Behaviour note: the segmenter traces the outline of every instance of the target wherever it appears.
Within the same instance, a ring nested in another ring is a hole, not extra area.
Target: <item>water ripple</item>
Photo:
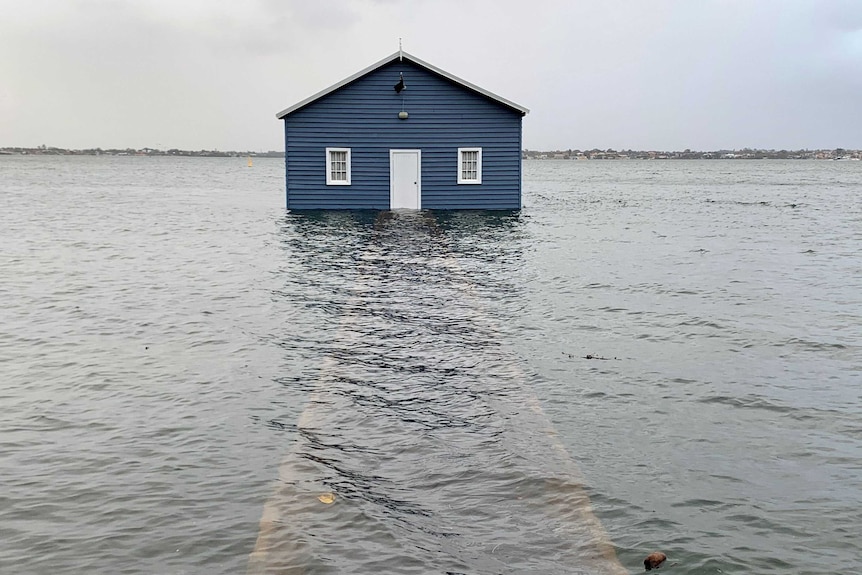
[[[862,183],[859,162],[525,162],[524,210],[514,213],[377,214],[357,212],[284,213],[282,161],[260,159],[251,170],[242,159],[0,157],[3,191],[0,195],[0,371],[0,466],[5,471],[0,502],[0,572],[65,574],[234,573],[618,573],[639,571],[645,552],[666,551],[675,573],[850,573],[858,571],[862,445],[859,237],[862,207],[853,195]]]

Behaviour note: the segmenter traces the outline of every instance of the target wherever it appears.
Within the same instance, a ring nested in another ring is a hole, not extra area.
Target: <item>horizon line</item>
[[[848,152],[862,151],[862,148],[831,147],[799,148],[755,148],[746,146],[738,148],[695,149],[689,148],[682,149],[636,148],[543,148],[545,149],[524,147],[521,152],[593,152],[608,153],[631,152],[686,153],[737,152],[742,151],[797,152],[834,151],[842,150]],[[284,153],[284,149],[255,150],[251,149],[187,148],[158,148],[147,146],[138,148],[130,147],[103,147],[99,146],[76,148],[40,145],[41,146],[0,146],[0,150],[25,150],[44,151],[51,150],[77,152],[96,151],[142,152],[146,151],[157,152],[189,152],[230,153],[247,154]]]

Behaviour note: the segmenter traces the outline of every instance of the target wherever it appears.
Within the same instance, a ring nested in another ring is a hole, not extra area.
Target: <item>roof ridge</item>
[[[406,59],[463,87],[480,94],[502,105],[515,110],[524,115],[528,113],[528,109],[500,96],[445,71],[406,52],[399,50],[379,61],[342,80],[283,110],[276,115],[277,119],[281,119],[323,97],[384,66],[397,59]]]

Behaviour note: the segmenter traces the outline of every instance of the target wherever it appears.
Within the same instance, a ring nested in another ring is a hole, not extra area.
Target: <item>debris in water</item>
[[[324,493],[320,495],[319,494],[318,499],[320,502],[328,505],[334,503],[335,499],[335,495],[332,493]]]
[[[665,554],[660,552],[653,552],[644,559],[644,566],[646,571],[649,571],[653,569],[657,569],[665,562],[667,558]]]
[[[580,357],[584,359],[593,360],[593,359],[598,360],[620,360],[616,357],[611,358],[609,357],[600,356],[595,354],[588,354],[584,356],[576,356],[569,353],[563,352],[568,358],[573,359],[576,357]]]

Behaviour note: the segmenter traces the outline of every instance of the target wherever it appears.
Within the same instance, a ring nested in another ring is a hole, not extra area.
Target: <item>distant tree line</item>
[[[862,159],[862,150],[850,150],[842,148],[810,150],[809,149],[791,150],[758,149],[746,148],[735,150],[694,151],[690,149],[678,151],[632,150],[597,149],[585,150],[574,149],[543,151],[525,149],[522,154],[525,159],[589,159],[594,160],[637,159]]]
[[[134,148],[119,149],[109,148],[67,149],[42,145],[34,148],[22,147],[0,147],[0,154],[7,155],[76,155],[99,156],[105,155],[112,156],[166,156],[189,157],[270,157],[284,158],[284,152],[276,151],[256,152],[252,151],[184,150],[174,148],[167,150],[151,148],[132,149]]]

